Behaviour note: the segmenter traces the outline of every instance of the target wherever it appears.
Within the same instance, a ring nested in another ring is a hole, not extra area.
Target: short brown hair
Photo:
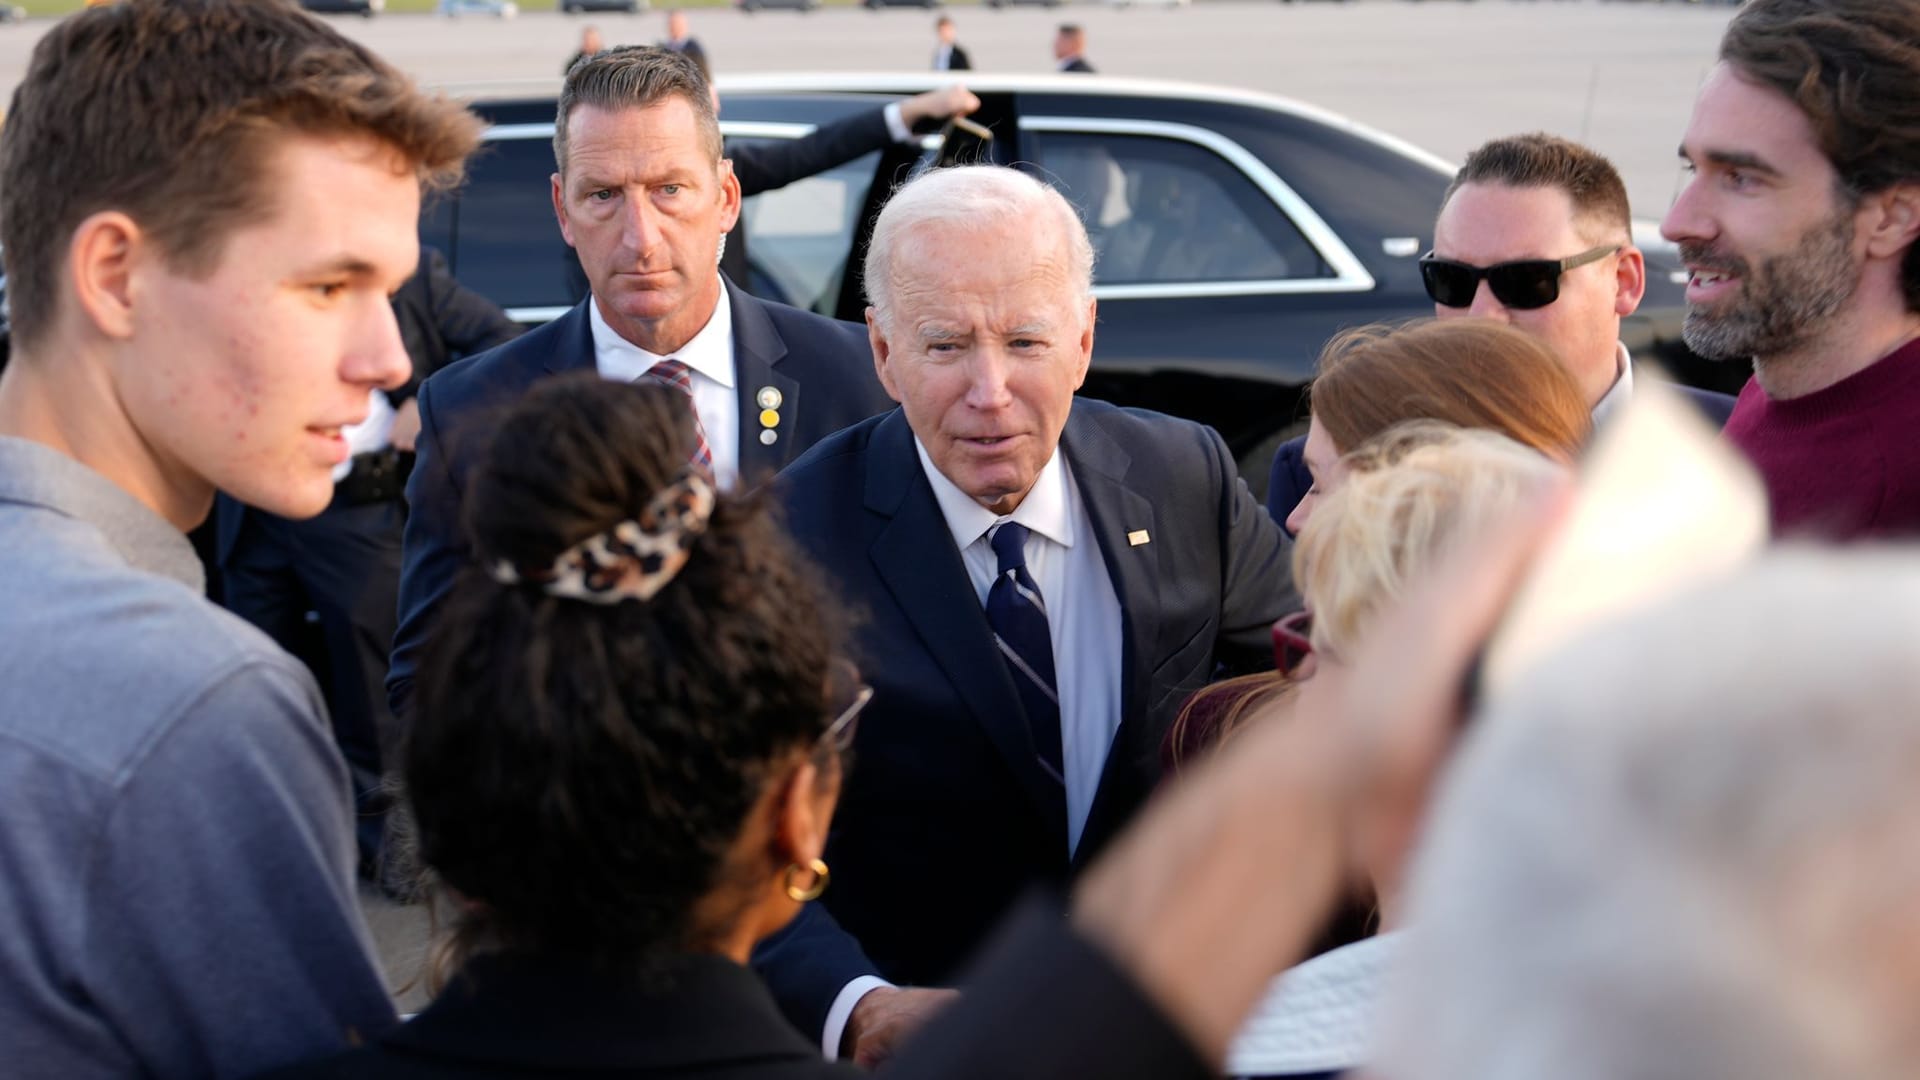
[[[109,208],[125,212],[149,233],[170,264],[188,274],[210,272],[231,230],[269,215],[275,194],[267,166],[279,140],[291,133],[370,136],[397,149],[430,189],[453,185],[478,138],[479,120],[455,102],[421,93],[408,78],[364,48],[287,3],[255,0],[123,0],[68,16],[39,41],[0,135],[0,245],[4,246],[14,333],[23,344],[35,341],[52,323],[67,240],[85,217]]]
[[[651,46],[619,46],[594,55],[570,68],[557,104],[553,151],[558,171],[564,175],[567,169],[569,120],[572,112],[583,105],[613,110],[649,108],[676,97],[686,100],[692,110],[710,155],[717,164],[722,155],[722,139],[704,68],[683,53]]]
[[[1628,233],[1631,228],[1631,212],[1626,188],[1617,170],[1606,157],[1584,145],[1550,134],[1539,132],[1491,140],[1471,152],[1442,197],[1443,209],[1460,187],[1468,183],[1497,184],[1520,188],[1547,187],[1567,193],[1576,216]]]
[[[1310,393],[1313,414],[1341,453],[1353,450],[1397,424],[1418,419],[1439,420],[1459,427],[1492,430],[1560,461],[1569,460],[1591,432],[1591,413],[1576,382],[1552,348],[1529,334],[1489,319],[1420,320],[1401,326],[1373,325],[1343,332],[1325,347]]]
[[[1920,4],[1882,0],[1752,0],[1730,24],[1721,44],[1720,57],[1746,78],[1784,94],[1808,117],[1823,151],[1836,170],[1849,200],[1880,192],[1898,183],[1920,181],[1920,46]],[[1903,289],[1909,310],[1920,310],[1920,243],[1909,246],[1903,260]]]

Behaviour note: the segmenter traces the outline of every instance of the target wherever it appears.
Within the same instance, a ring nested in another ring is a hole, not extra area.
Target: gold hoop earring
[[[787,895],[796,902],[805,903],[819,898],[824,892],[830,880],[830,873],[827,864],[821,858],[812,858],[803,866],[799,864],[791,864],[786,868],[784,888]],[[811,871],[814,880],[804,888],[795,883],[796,874],[805,871]]]

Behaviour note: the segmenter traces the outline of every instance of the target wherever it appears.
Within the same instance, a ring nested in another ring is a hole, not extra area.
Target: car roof
[[[913,94],[963,81],[969,89],[983,93],[1043,93],[1067,96],[1128,97],[1189,100],[1234,105],[1278,112],[1323,124],[1391,150],[1449,174],[1457,173],[1458,165],[1404,139],[1326,109],[1280,95],[1181,81],[1078,74],[983,74],[970,72],[957,81],[951,73],[909,71],[858,73],[781,73],[723,76],[715,81],[722,94],[840,93]],[[441,90],[461,99],[474,101],[557,97],[562,83],[558,76],[442,85]]]

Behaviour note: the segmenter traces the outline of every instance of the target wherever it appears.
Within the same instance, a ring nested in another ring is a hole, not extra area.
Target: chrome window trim
[[[531,325],[544,324],[558,318],[573,309],[571,305],[554,306],[518,307],[505,309],[506,314],[513,322]]]
[[[813,132],[818,125],[801,122],[723,121],[719,123],[723,135],[750,138],[779,138],[790,139],[803,137]],[[480,138],[484,142],[542,139],[551,140],[556,132],[556,126],[552,121],[493,125],[487,128]]]
[[[1033,92],[1079,96],[1117,96],[1147,98],[1163,102],[1183,100],[1237,105],[1295,116],[1329,126],[1421,163],[1451,178],[1459,165],[1406,140],[1322,107],[1280,95],[1183,81],[1101,75],[1093,79],[1077,74],[1006,75],[973,71],[965,84],[976,93]],[[873,93],[905,96],[941,87],[953,81],[947,73],[921,72],[893,73],[813,73],[721,76],[715,84],[724,96],[730,93]]]
[[[1183,141],[1210,150],[1236,168],[1272,201],[1334,272],[1333,277],[1210,282],[1135,283],[1093,286],[1096,299],[1162,299],[1257,295],[1285,295],[1366,292],[1377,286],[1374,277],[1318,213],[1259,158],[1235,141],[1215,131],[1191,125],[1161,121],[1063,116],[1022,117],[1020,130],[1042,133],[1134,135]]]
[[[481,142],[508,141],[538,139],[550,139],[554,136],[556,125],[552,122],[536,122],[534,123],[498,124],[488,127],[481,136]]]

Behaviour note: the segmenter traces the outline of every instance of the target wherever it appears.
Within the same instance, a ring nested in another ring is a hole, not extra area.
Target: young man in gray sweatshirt
[[[409,369],[387,296],[415,270],[421,188],[451,180],[476,140],[476,122],[460,107],[423,95],[387,64],[290,6],[229,0],[126,0],[69,17],[40,40],[0,138],[0,223],[13,325],[12,359],[0,380],[0,920],[0,1041],[9,1077],[237,1077],[338,1047],[394,1018],[355,900],[347,779],[311,676],[258,631],[204,600],[199,566],[183,534],[206,517],[216,487],[280,516],[308,517],[329,505],[345,427],[363,418],[371,389],[401,384]]]

